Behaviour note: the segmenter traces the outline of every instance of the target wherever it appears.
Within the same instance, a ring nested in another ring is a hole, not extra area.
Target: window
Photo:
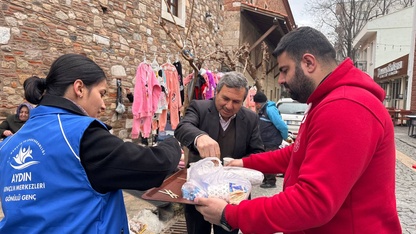
[[[161,11],[162,18],[169,21],[173,23],[176,22],[176,24],[182,27],[185,27],[186,18],[186,14],[185,9],[186,0],[162,0],[162,6]],[[169,9],[171,11],[172,15],[169,13]],[[167,3],[168,5],[165,4]],[[173,14],[173,19],[172,17]]]
[[[178,0],[168,0],[168,5],[172,14],[177,17],[178,17]]]
[[[394,81],[393,79],[392,86],[392,98],[395,99],[399,99],[399,95],[401,94],[401,79],[395,79]]]

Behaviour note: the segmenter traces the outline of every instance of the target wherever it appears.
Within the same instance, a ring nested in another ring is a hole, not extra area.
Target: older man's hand
[[[209,136],[207,135],[202,135],[198,137],[196,141],[196,146],[198,150],[201,157],[202,158],[211,157],[215,157],[220,158],[220,150],[218,142],[217,142]]]

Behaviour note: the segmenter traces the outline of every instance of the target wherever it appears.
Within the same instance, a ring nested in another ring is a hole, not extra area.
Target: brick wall
[[[161,12],[161,0],[130,0],[122,1],[100,0],[67,0],[41,1],[9,0],[0,2],[0,115],[14,112],[17,105],[23,101],[23,92],[22,85],[25,79],[32,75],[45,77],[52,62],[61,55],[67,53],[83,53],[101,66],[108,76],[109,95],[105,98],[107,109],[101,120],[114,127],[114,133],[123,138],[128,137],[131,127],[131,109],[120,117],[115,114],[116,78],[121,78],[123,87],[133,88],[136,69],[146,54],[147,61],[156,58],[159,64],[166,62],[169,54],[173,63],[179,50],[159,24]],[[215,44],[220,42],[223,26],[223,13],[221,9],[222,1],[199,0],[195,7],[192,19],[190,19],[190,4],[185,5],[187,17],[185,29],[189,27],[192,21],[192,38],[197,48],[196,55],[202,57],[206,53],[214,50]],[[220,31],[215,33],[207,24],[205,17],[206,12],[212,13],[213,19],[219,25]],[[184,76],[189,73],[190,67],[185,60],[181,59],[184,69]],[[215,68],[220,66],[214,61],[205,61],[204,66]],[[175,27],[171,23],[167,22],[174,35],[179,35]],[[180,28],[180,36],[185,37],[184,28]],[[126,99],[125,106],[131,106]],[[192,44],[188,41],[187,45]]]

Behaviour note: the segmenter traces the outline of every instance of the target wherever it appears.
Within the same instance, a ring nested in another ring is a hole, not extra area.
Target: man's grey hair
[[[244,99],[245,99],[248,93],[248,89],[249,89],[247,80],[242,73],[241,73],[233,71],[231,72],[223,73],[225,74],[221,77],[219,82],[216,88],[217,92],[221,92],[220,91],[224,85],[229,88],[245,88],[246,93],[245,91]]]

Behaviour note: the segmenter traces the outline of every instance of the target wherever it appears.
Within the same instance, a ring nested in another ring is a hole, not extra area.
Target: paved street
[[[416,234],[416,169],[412,169],[412,165],[416,164],[416,138],[407,137],[407,127],[398,127],[395,128],[395,134],[397,151],[396,178],[396,185],[397,203],[398,211],[403,230],[403,234]],[[129,193],[125,192],[125,201],[130,222],[133,223],[143,222],[142,220],[137,218],[143,210],[149,210],[156,211],[156,207],[148,202],[141,199]],[[277,189],[263,189],[256,185],[251,194],[253,197],[264,196],[270,196],[281,191],[282,178],[278,177],[277,185]],[[161,222],[159,223],[147,224],[147,230],[143,232],[144,234],[159,233],[152,231],[152,226],[164,226],[166,230],[172,222]],[[177,214],[176,219],[182,215]],[[0,211],[0,219],[3,215]]]
[[[403,234],[416,234],[416,169],[413,169],[411,166],[416,164],[416,138],[407,137],[407,127],[396,127],[395,131],[397,155],[396,172],[396,189],[398,213],[402,224]]]

